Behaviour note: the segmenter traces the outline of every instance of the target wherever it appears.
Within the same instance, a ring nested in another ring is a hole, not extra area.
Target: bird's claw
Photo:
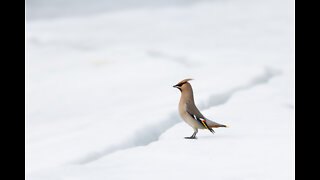
[[[190,136],[192,137],[185,137],[185,139],[197,139],[197,137],[196,137]]]

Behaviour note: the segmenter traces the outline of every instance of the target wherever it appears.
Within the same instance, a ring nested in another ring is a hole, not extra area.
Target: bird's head
[[[181,81],[172,87],[177,88],[182,92],[184,88],[185,89],[188,85],[189,86],[191,85],[187,82],[194,79],[185,79]]]

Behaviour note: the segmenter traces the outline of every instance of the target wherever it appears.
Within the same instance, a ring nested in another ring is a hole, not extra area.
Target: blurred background
[[[169,6],[181,6],[190,5],[204,1],[215,1],[213,0],[161,0],[163,1],[157,0],[153,1],[143,0],[137,0],[133,2],[128,0],[120,0],[116,1],[112,0],[95,0],[91,1],[85,0],[79,0],[75,2],[71,0],[52,0],[54,1],[46,0],[26,0],[26,7],[28,10],[26,17],[29,20],[44,19],[53,18],[66,17],[71,16],[71,17],[92,15],[100,13],[110,12],[133,9],[156,8],[161,8]]]
[[[178,138],[191,135],[193,130],[185,124],[173,132],[173,128],[182,123],[176,110],[181,93],[171,86],[186,78],[193,78],[192,84],[194,89],[196,104],[210,118],[235,127],[256,124],[254,132],[248,129],[245,131],[255,137],[264,133],[264,137],[283,138],[284,148],[290,160],[293,153],[292,147],[294,96],[294,0],[137,0],[133,1],[125,0],[26,0],[26,87],[27,97],[26,136],[26,171],[30,179],[65,176],[61,171],[67,167],[77,169],[67,177],[74,177],[80,171],[72,165],[93,163],[115,152],[146,145],[158,141],[161,137]],[[283,124],[286,129],[278,129],[266,131],[265,125],[271,122]],[[283,160],[284,164],[291,168],[280,173],[279,177],[286,179],[292,170],[292,161]],[[108,163],[116,173],[123,167],[109,159]],[[231,134],[238,138],[242,132],[234,130]],[[176,162],[172,159],[174,166],[184,162],[180,160]],[[268,177],[266,172],[261,172],[261,177]],[[236,157],[247,157],[240,152]],[[220,115],[216,108],[222,108]],[[88,172],[82,166],[81,172]],[[249,145],[254,143],[243,141]]]

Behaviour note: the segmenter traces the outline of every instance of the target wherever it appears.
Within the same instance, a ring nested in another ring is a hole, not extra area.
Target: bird
[[[221,124],[215,122],[210,120],[201,114],[201,113],[196,106],[194,101],[194,97],[192,88],[191,83],[187,82],[194,79],[184,79],[172,87],[179,89],[181,93],[181,95],[178,107],[179,114],[182,119],[189,125],[193,128],[194,132],[190,137],[185,137],[185,139],[197,139],[196,134],[198,133],[198,129],[206,129],[210,131],[210,132],[214,134],[216,132],[211,128],[215,128],[224,127],[228,128],[229,126]]]

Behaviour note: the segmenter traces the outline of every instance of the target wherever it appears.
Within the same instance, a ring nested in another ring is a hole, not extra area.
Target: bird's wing
[[[205,118],[198,109],[193,102],[187,102],[186,105],[186,111],[190,114],[194,115],[200,118],[205,119]]]
[[[202,115],[195,105],[193,104],[195,103],[187,103],[186,110],[194,119],[198,121],[202,124],[203,119],[208,127],[209,128],[227,127],[228,127],[228,126],[221,124],[218,123],[208,119]],[[212,131],[210,129],[208,130]]]
[[[204,126],[207,129],[211,132],[214,133],[214,131],[211,127],[210,128],[206,122],[206,119],[200,112],[194,104],[188,105],[187,103],[187,106],[186,110],[189,115],[194,119]]]

